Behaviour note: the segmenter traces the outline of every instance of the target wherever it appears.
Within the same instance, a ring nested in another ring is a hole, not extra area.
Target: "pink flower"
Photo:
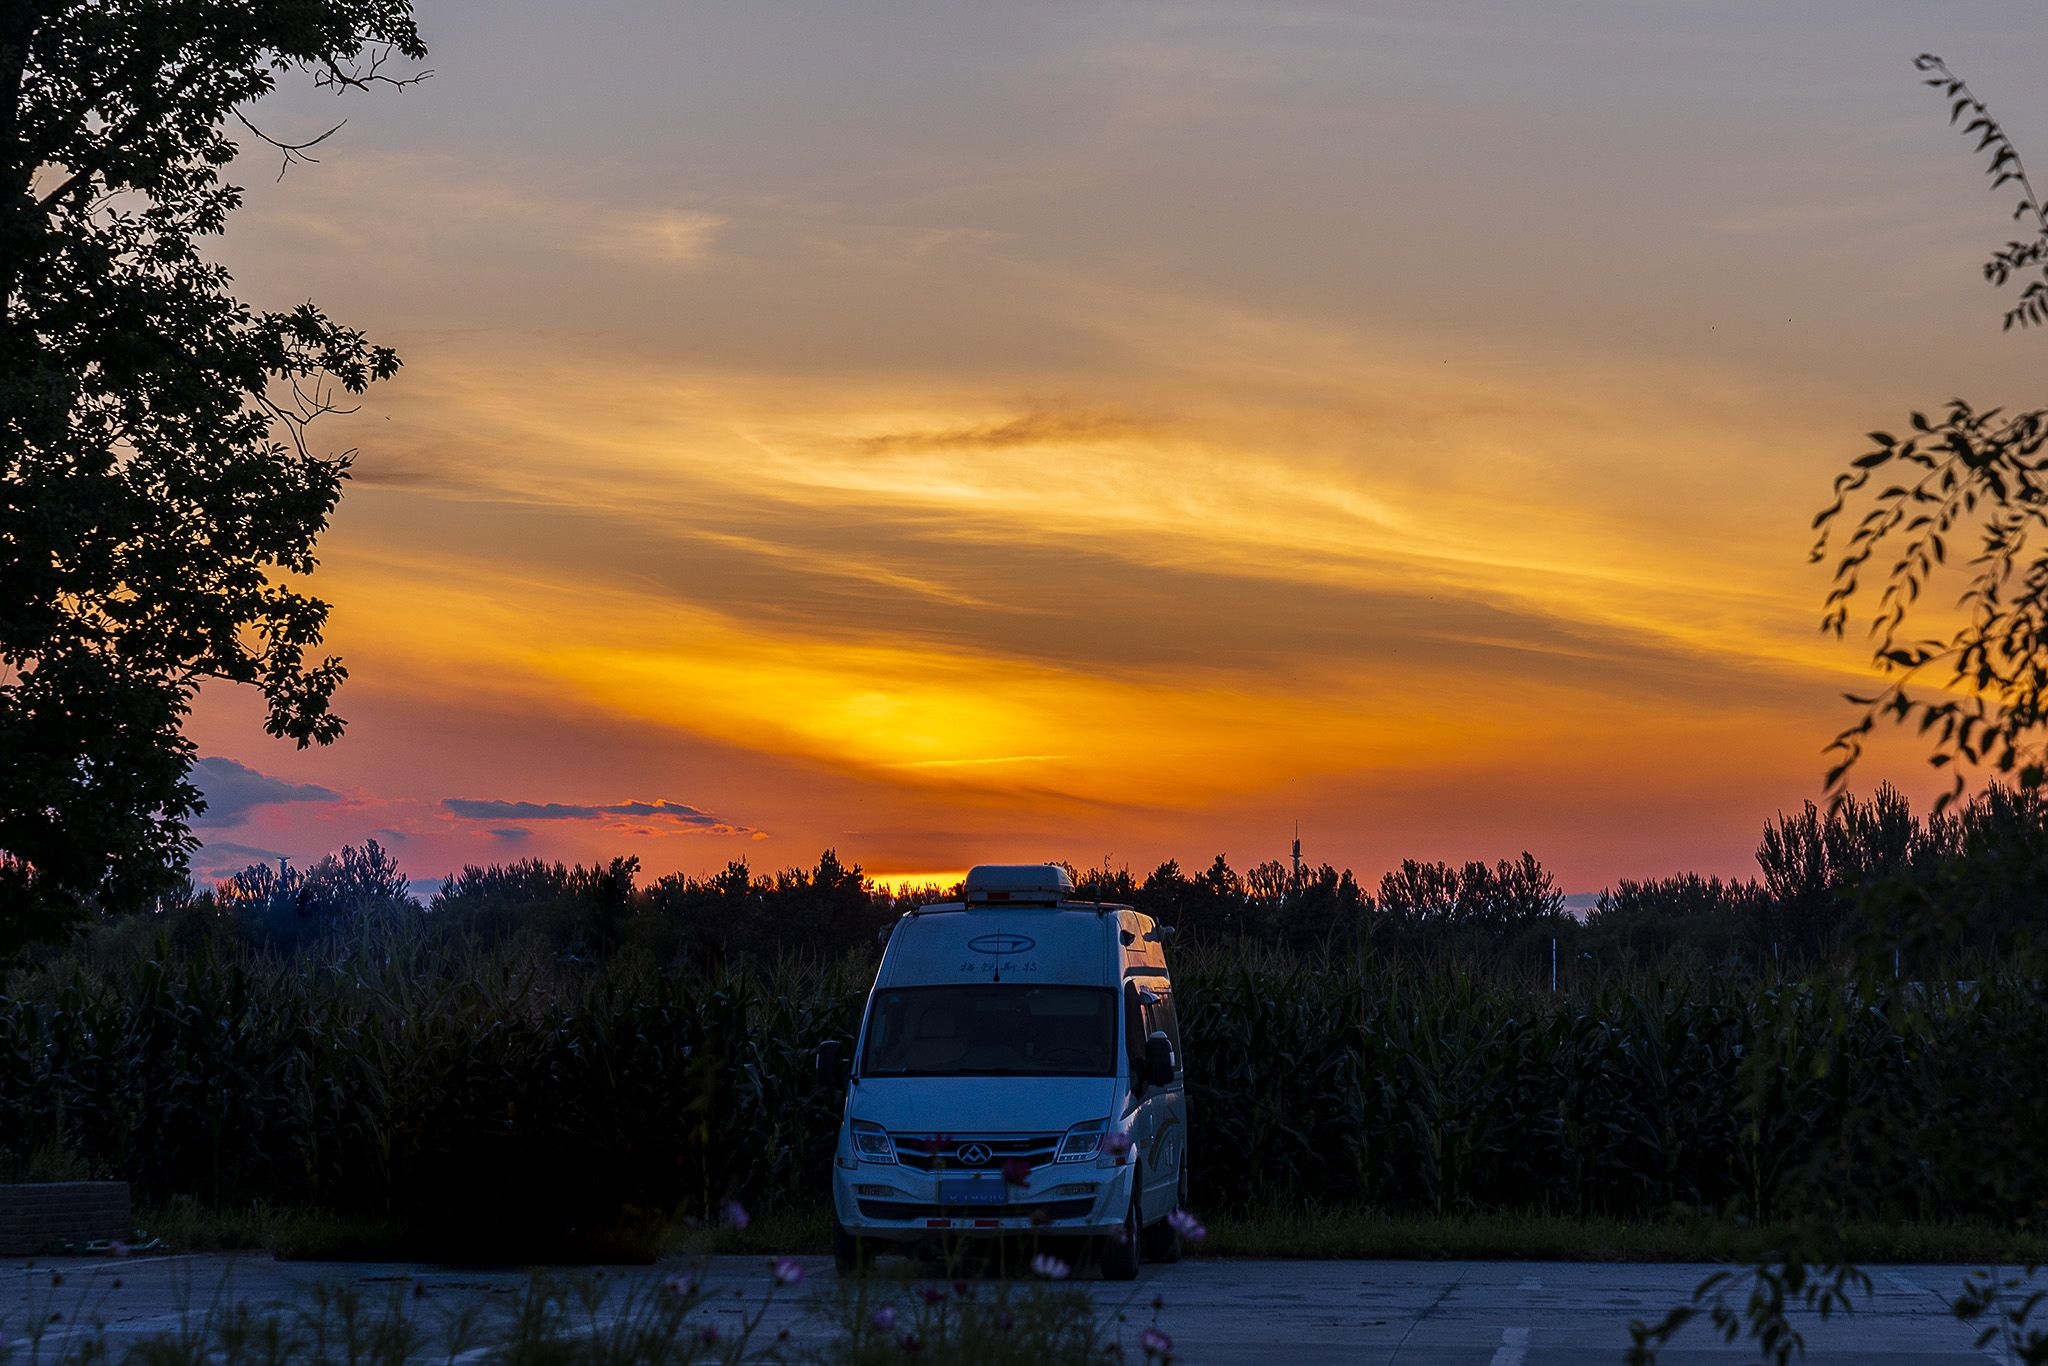
[[[914,1332],[908,1332],[900,1340],[900,1345],[903,1352],[908,1355],[915,1355],[921,1352],[923,1345],[921,1338]]]
[[[1012,1157],[1003,1163],[1002,1176],[1006,1184],[1019,1187],[1028,1185],[1032,1168],[1029,1160],[1019,1157]]]
[[[1183,1209],[1176,1209],[1168,1215],[1168,1225],[1183,1239],[1192,1243],[1198,1243],[1206,1237],[1206,1229],[1195,1216]]]
[[[130,1256],[131,1248],[127,1243],[116,1240],[109,1244],[110,1255],[117,1258],[124,1258]]]
[[[1132,1143],[1130,1135],[1120,1132],[1111,1132],[1105,1136],[1102,1145],[1103,1150],[1115,1158],[1117,1165],[1123,1165],[1127,1162]]]
[[[1172,1338],[1157,1327],[1147,1327],[1140,1334],[1139,1343],[1148,1358],[1156,1357],[1170,1358],[1173,1348]]]
[[[927,1304],[936,1305],[946,1300],[946,1291],[934,1285],[925,1285],[918,1287],[918,1294]]]
[[[894,1326],[897,1316],[895,1309],[889,1305],[885,1305],[875,1311],[871,1319],[872,1326],[879,1331],[886,1332]]]
[[[1062,1280],[1068,1276],[1070,1269],[1066,1263],[1049,1254],[1041,1253],[1034,1256],[1030,1264],[1033,1272],[1042,1278],[1052,1280]]]
[[[955,1296],[961,1299],[969,1299],[973,1297],[973,1288],[966,1280],[956,1280],[951,1284]]]
[[[744,1207],[736,1200],[729,1200],[724,1203],[722,1210],[724,1222],[733,1228],[743,1230],[747,1228],[750,1222],[750,1216]]]
[[[716,1326],[706,1326],[701,1331],[699,1335],[701,1342],[707,1347],[716,1345],[722,1338]]]
[[[793,1258],[786,1256],[779,1256],[770,1260],[769,1265],[773,1279],[777,1285],[784,1286],[795,1285],[803,1279],[804,1273],[803,1268]]]
[[[667,1278],[663,1283],[664,1289],[669,1295],[679,1299],[688,1299],[695,1295],[698,1288],[697,1277],[692,1273],[685,1273]]]

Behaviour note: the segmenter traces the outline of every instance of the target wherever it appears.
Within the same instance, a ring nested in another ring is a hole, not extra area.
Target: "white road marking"
[[[1524,1292],[1540,1292],[1543,1288],[1543,1282],[1538,1279],[1531,1277],[1522,1280],[1519,1284],[1518,1289]]]
[[[1492,1356],[1489,1366],[1523,1366],[1529,1346],[1530,1330],[1525,1327],[1506,1328],[1502,1332],[1501,1344]]]
[[[1929,1293],[1922,1287],[1905,1277],[1895,1273],[1886,1273],[1886,1278],[1895,1288],[1911,1294],[1924,1294]]]

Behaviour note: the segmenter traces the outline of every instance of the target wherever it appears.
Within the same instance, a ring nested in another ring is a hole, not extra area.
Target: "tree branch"
[[[347,120],[342,120],[324,132],[303,142],[287,143],[265,132],[237,110],[234,118],[259,139],[281,152],[282,157],[277,179],[281,181],[288,168],[297,161],[316,165],[319,159],[306,155],[306,150],[321,143],[344,127]]]

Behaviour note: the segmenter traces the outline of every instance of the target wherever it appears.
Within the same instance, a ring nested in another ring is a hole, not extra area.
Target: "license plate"
[[[1006,1194],[1002,1180],[987,1178],[967,1178],[963,1179],[942,1179],[939,1184],[939,1202],[943,1205],[999,1205],[1005,1202]]]

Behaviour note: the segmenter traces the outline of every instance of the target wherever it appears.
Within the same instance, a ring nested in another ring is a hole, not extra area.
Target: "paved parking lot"
[[[1173,1335],[1179,1359],[1189,1363],[1384,1363],[1388,1366],[1564,1366],[1621,1359],[1630,1319],[1652,1317],[1686,1297],[1707,1266],[1568,1263],[1200,1260],[1147,1270],[1136,1285],[1079,1281],[1101,1306],[1125,1310],[1128,1358],[1138,1360],[1136,1331],[1151,1319],[1154,1296],[1166,1300],[1159,1323]],[[169,1331],[211,1303],[240,1301],[263,1307],[304,1305],[320,1286],[353,1288],[374,1304],[399,1295],[431,1324],[466,1305],[507,1307],[528,1284],[525,1272],[411,1264],[290,1263],[209,1255],[7,1263],[0,1289],[0,1322],[18,1345],[25,1315],[63,1314],[51,1346],[96,1320],[117,1336]],[[1973,1347],[1974,1330],[1954,1320],[1942,1296],[1961,1284],[1962,1267],[1898,1266],[1873,1269],[1874,1292],[1849,1319],[1811,1326],[1807,1360],[1825,1366],[1983,1366],[2001,1354]],[[828,1259],[804,1258],[805,1283],[782,1293],[759,1331],[768,1339],[786,1327],[798,1347],[822,1344],[828,1329],[817,1301],[837,1291]],[[707,1270],[719,1292],[700,1313],[730,1334],[770,1286],[766,1263],[756,1258],[719,1258]],[[1722,1345],[1699,1325],[1663,1358],[1676,1366],[1754,1360],[1754,1353]],[[610,1269],[607,1286],[648,1290],[680,1266]],[[914,1290],[905,1263],[900,1270],[881,1292],[908,1300]]]

